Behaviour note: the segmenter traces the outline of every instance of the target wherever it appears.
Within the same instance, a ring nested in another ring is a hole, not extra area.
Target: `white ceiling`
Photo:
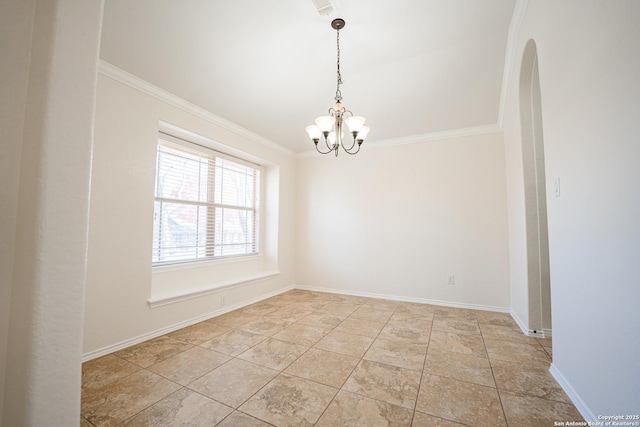
[[[303,128],[332,106],[336,83],[336,33],[329,24],[336,16],[345,19],[346,27],[340,32],[343,104],[356,115],[365,115],[372,130],[367,142],[380,141],[497,123],[508,31],[516,0],[336,0],[340,12],[331,15],[319,16],[311,0],[106,0],[105,4],[101,56],[103,60],[215,114],[296,152],[314,149]]]

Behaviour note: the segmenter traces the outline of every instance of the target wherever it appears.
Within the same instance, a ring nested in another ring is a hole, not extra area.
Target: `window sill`
[[[169,264],[152,266],[152,274],[161,273],[169,271],[189,269],[204,268],[216,265],[239,262],[253,261],[262,259],[261,254],[252,254],[250,255],[240,255],[223,257],[205,260],[184,262],[180,263],[180,262]]]
[[[265,272],[228,281],[217,283],[213,285],[196,289],[181,289],[181,291],[169,293],[162,295],[151,296],[148,302],[150,308],[155,308],[166,305],[179,302],[204,296],[237,287],[273,278],[280,275],[280,271],[265,271]]]

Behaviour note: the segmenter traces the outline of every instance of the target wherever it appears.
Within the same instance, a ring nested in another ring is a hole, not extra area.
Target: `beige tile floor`
[[[437,426],[553,426],[555,421],[582,421],[581,416],[548,371],[551,360],[551,340],[525,337],[507,314],[294,290],[83,364],[81,426]]]

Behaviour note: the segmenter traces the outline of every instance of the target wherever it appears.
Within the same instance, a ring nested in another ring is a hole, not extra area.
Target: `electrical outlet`
[[[449,274],[447,277],[447,282],[445,282],[449,285],[453,285],[455,282],[455,278],[454,274]]]

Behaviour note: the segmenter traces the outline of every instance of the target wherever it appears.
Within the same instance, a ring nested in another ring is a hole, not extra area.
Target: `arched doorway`
[[[529,330],[544,336],[551,336],[551,296],[550,289],[549,256],[544,148],[540,84],[539,79],[537,49],[534,40],[529,40],[524,51],[520,76],[520,110],[525,199],[527,246],[528,305]]]

